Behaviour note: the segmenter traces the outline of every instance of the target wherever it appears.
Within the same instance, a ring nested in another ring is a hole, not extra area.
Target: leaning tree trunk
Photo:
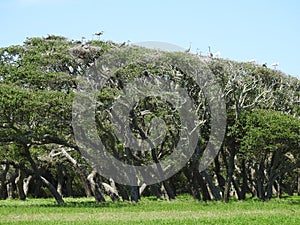
[[[57,192],[56,188],[45,178],[39,175],[38,176],[37,178],[41,180],[44,185],[46,186],[53,196],[59,205],[60,204],[64,204],[64,202],[61,195]]]
[[[204,176],[207,183],[210,189],[215,200],[217,200],[217,201],[221,200],[220,189],[214,185],[211,175],[207,172],[207,170],[203,171],[200,173],[204,175],[202,176]]]
[[[88,174],[87,174],[86,170],[85,170],[81,167],[80,166],[76,160],[63,148],[62,147],[61,151],[64,156],[72,163],[75,168],[84,189],[87,198],[92,196],[92,193],[91,188],[87,179]]]
[[[197,176],[197,178],[199,182],[200,187],[202,191],[202,197],[204,201],[210,201],[211,199],[211,197],[209,193],[208,189],[204,180],[202,176],[198,170],[197,172],[195,172]]]
[[[56,188],[45,178],[40,175],[39,172],[38,168],[36,164],[33,159],[29,150],[29,147],[25,146],[24,145],[24,149],[25,155],[27,158],[35,174],[36,178],[42,182],[50,192],[57,202],[59,204],[63,204],[64,202],[61,195],[57,192]]]

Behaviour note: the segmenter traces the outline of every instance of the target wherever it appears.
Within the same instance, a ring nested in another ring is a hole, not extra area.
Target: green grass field
[[[4,200],[0,201],[0,224],[119,224],[212,224],[296,224],[300,224],[300,196],[288,197],[280,200],[276,199],[266,202],[262,202],[255,199],[244,201],[232,201],[228,204],[221,202],[202,202],[195,201],[187,196],[180,196],[174,201],[167,201],[144,198],[137,204],[129,202],[121,202],[115,203],[109,202],[102,204],[96,204],[92,198],[65,198],[66,204],[63,206],[57,206],[53,199],[29,199],[25,201],[15,200]]]

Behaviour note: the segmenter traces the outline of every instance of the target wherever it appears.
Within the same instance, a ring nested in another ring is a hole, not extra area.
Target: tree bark
[[[89,174],[87,178],[90,183],[91,189],[94,195],[95,199],[97,203],[101,202],[105,202],[105,198],[103,196],[100,191],[100,188],[98,182],[95,181],[96,179],[97,172],[94,169],[91,174]]]
[[[248,189],[249,189],[247,184],[248,180],[246,168],[246,161],[244,158],[241,163],[241,167],[242,179],[242,185],[240,195],[240,200],[245,200],[246,198],[246,194]]]
[[[229,157],[229,163],[228,165],[226,179],[224,189],[224,200],[225,202],[229,202],[230,194],[230,190],[232,182],[232,180],[234,169],[234,159],[236,152],[235,147],[232,148],[234,149],[231,149]]]
[[[211,197],[208,190],[205,182],[202,176],[199,171],[195,174],[197,174],[197,178],[199,182],[200,187],[202,191],[203,199],[205,201],[210,201],[211,199]]]
[[[297,190],[298,188],[297,193],[299,197],[300,195],[300,168],[298,168],[297,171],[298,178],[297,181],[297,187],[298,185]]]
[[[0,199],[6,199],[7,197],[6,180],[6,176],[9,169],[9,165],[7,164],[5,164],[1,167],[3,167],[0,173]]]
[[[39,178],[42,182],[48,189],[54,197],[57,202],[59,205],[64,204],[64,202],[61,195],[57,192],[56,188],[45,178],[39,175],[38,176],[38,180]]]
[[[15,181],[18,193],[19,198],[20,200],[24,200],[26,199],[26,195],[24,191],[23,184],[23,180],[25,179],[25,175],[24,171],[23,171],[20,169],[18,169],[18,176]]]
[[[219,188],[214,185],[213,182],[211,175],[210,175],[206,170],[201,172],[205,178],[205,180],[207,183],[211,191],[213,196],[215,199],[216,200],[221,200],[221,197]]]
[[[73,177],[70,176],[72,175],[66,175],[66,193],[68,197],[74,196],[73,195],[73,190],[72,185]]]
[[[62,191],[64,179],[63,176],[63,167],[61,163],[58,163],[57,168],[57,192],[61,195],[63,194]]]
[[[27,158],[36,176],[37,180],[41,181],[47,188],[55,199],[59,205],[63,204],[64,202],[61,195],[57,192],[56,188],[45,178],[40,175],[39,172],[38,168],[32,157],[28,146],[22,146],[24,147],[24,151],[25,155]]]
[[[124,202],[125,201],[129,201],[129,196],[127,191],[128,191],[126,187],[127,186],[125,186],[122,184],[116,184],[116,186],[118,189],[121,196]]]
[[[139,187],[137,186],[131,186],[130,189],[130,197],[131,201],[135,202],[136,203],[138,202],[139,198]]]
[[[162,181],[162,183],[168,196],[169,200],[171,200],[175,199],[175,195],[168,182],[165,180],[166,181]]]
[[[16,179],[18,175],[17,170],[9,170],[7,174],[7,192],[8,198],[14,199],[15,197],[15,192],[17,188],[15,182]]]
[[[221,174],[221,168],[219,160],[219,156],[217,156],[214,161],[215,165],[215,172],[217,179],[219,187],[222,192],[223,193],[224,193],[224,189],[225,181],[224,177]]]
[[[28,196],[29,186],[30,182],[32,178],[31,174],[30,176],[29,176],[23,180],[23,187],[24,193],[26,197]]]
[[[87,177],[88,175],[86,171],[81,168],[77,161],[63,148],[62,147],[61,151],[64,156],[72,163],[76,170],[85,192],[85,193],[87,197],[91,197],[92,195],[91,187],[89,185],[89,181],[88,183]]]

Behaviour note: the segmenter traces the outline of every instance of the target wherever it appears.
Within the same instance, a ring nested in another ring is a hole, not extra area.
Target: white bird
[[[197,56],[201,56],[201,52],[202,53],[198,47],[196,50],[196,54]]]
[[[211,51],[210,46],[208,46],[208,56],[209,58],[213,58],[213,53]]]
[[[274,67],[275,71],[278,65],[279,67],[279,63],[277,62],[275,63],[270,64]]]
[[[222,52],[218,51],[213,54],[215,57],[218,57],[222,54],[220,53]]]
[[[250,59],[248,62],[253,64],[256,63],[256,59]]]

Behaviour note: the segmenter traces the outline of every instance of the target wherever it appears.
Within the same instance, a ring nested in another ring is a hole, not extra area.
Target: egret
[[[201,56],[201,52],[202,53],[198,47],[196,50],[196,54],[197,56]]]
[[[211,49],[209,45],[208,48],[208,57],[213,58],[213,52],[212,54]]]
[[[221,55],[220,51],[218,51],[213,54],[215,57],[219,57]]]
[[[256,63],[256,59],[250,59],[248,62],[253,64]]]
[[[270,64],[274,67],[275,71],[278,65],[279,67],[279,63],[277,62],[275,63]]]

